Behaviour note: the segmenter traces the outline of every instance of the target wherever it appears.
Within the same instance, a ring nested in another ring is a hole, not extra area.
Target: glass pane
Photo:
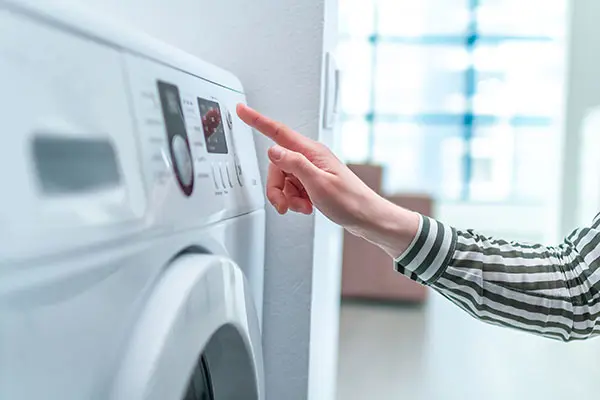
[[[468,26],[468,0],[413,0],[409,1],[391,0],[378,0],[377,5],[378,30],[381,35],[400,36],[445,35],[464,35]]]
[[[504,201],[508,200],[520,203],[532,203],[543,204],[551,194],[550,189],[558,183],[558,166],[555,165],[559,150],[558,143],[559,132],[558,127],[514,127],[507,124],[500,124],[490,127],[476,127],[476,134],[472,145],[473,163],[471,191],[471,200],[488,201]]]
[[[364,162],[368,159],[369,143],[369,124],[363,119],[342,120],[341,129],[341,145],[342,157],[346,163],[360,163]]]
[[[536,36],[543,36],[561,38],[565,36],[566,26],[568,15],[568,0],[480,0],[476,15],[480,32],[484,35]]]
[[[541,128],[529,128],[515,128],[515,172],[514,195],[516,199],[528,202],[544,203],[552,195],[551,188],[559,184],[559,167],[555,164],[558,157],[559,148],[558,143],[559,127]]]
[[[391,123],[377,122],[375,128],[374,161],[384,166],[384,178],[383,187],[386,194],[394,194],[402,192],[424,193],[447,199],[458,199],[461,193],[463,175],[462,160],[464,147],[461,135],[463,129],[459,126],[435,126],[401,123]]]
[[[498,45],[480,45],[475,49],[474,62],[477,73],[477,80],[476,93],[474,99],[474,109],[476,114],[492,114],[508,116],[518,114],[546,116],[554,116],[560,112],[562,99],[564,68],[564,52],[562,47],[554,43],[514,42],[508,42]]]
[[[465,49],[460,47],[403,45],[393,44],[381,44],[378,48],[376,71],[375,94],[375,103],[377,112],[382,113],[403,114],[426,113],[463,113],[465,108],[464,85],[464,71],[468,61],[468,55]]]
[[[204,357],[201,357],[196,366],[189,383],[183,400],[213,400],[214,398],[213,389],[207,363]]]
[[[338,57],[339,67],[341,71],[341,87],[340,92],[341,110],[347,114],[365,114],[371,110],[371,91],[372,59],[373,47],[369,42],[354,40],[340,42],[338,49]]]
[[[374,9],[374,1],[358,0],[339,0],[339,31],[341,35],[355,37],[368,37],[374,33],[374,24],[375,20]]]
[[[471,143],[472,168],[471,172],[472,176],[469,191],[471,201],[488,201],[493,202],[506,201],[511,195],[513,183],[514,165],[514,144],[515,132],[511,126],[505,124],[484,128],[476,128],[476,134]]]

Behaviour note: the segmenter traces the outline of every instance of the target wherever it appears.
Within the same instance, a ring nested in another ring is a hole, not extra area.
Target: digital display
[[[205,99],[197,98],[198,104],[202,121],[207,151],[210,153],[227,154],[228,152],[223,122],[219,104],[217,102]]]

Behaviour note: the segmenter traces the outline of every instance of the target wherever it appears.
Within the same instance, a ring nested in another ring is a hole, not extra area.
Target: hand
[[[262,115],[240,103],[237,107],[237,114],[245,123],[259,131],[277,143],[268,150],[270,162],[266,187],[267,198],[280,214],[285,214],[289,210],[305,214],[313,213],[313,207],[317,208],[328,218],[351,232],[379,245],[391,255],[395,257],[408,246],[418,229],[419,217],[415,214],[389,203],[367,186],[325,146],[302,135],[285,126]]]
[[[260,114],[248,107],[240,104],[237,108],[238,115],[246,123],[277,143],[267,151],[270,161],[267,182],[267,198],[280,214],[285,214],[289,210],[305,214],[311,214],[316,206],[321,212],[334,222],[349,228],[362,223],[364,206],[375,202],[379,196],[369,188],[340,161],[327,147],[300,134]]]

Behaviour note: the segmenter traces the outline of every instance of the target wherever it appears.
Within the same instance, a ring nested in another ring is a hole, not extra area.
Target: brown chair
[[[354,298],[385,301],[423,302],[427,295],[427,288],[412,281],[394,270],[392,262],[388,255],[376,246],[364,240],[345,232],[343,250],[342,289],[342,297],[347,298]],[[386,197],[394,203],[428,216],[432,216],[433,203],[431,197],[418,195],[395,195]],[[380,193],[382,172],[381,167],[372,165],[349,165],[350,169],[370,187]]]

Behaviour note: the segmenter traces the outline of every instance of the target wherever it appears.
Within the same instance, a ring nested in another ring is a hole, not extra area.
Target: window
[[[425,192],[445,200],[533,203],[542,203],[547,195],[547,179],[539,179],[553,171],[560,130],[563,94],[567,0],[340,0],[340,41],[338,57],[342,72],[342,152],[347,162],[374,163],[385,166],[384,189],[388,192]]]

